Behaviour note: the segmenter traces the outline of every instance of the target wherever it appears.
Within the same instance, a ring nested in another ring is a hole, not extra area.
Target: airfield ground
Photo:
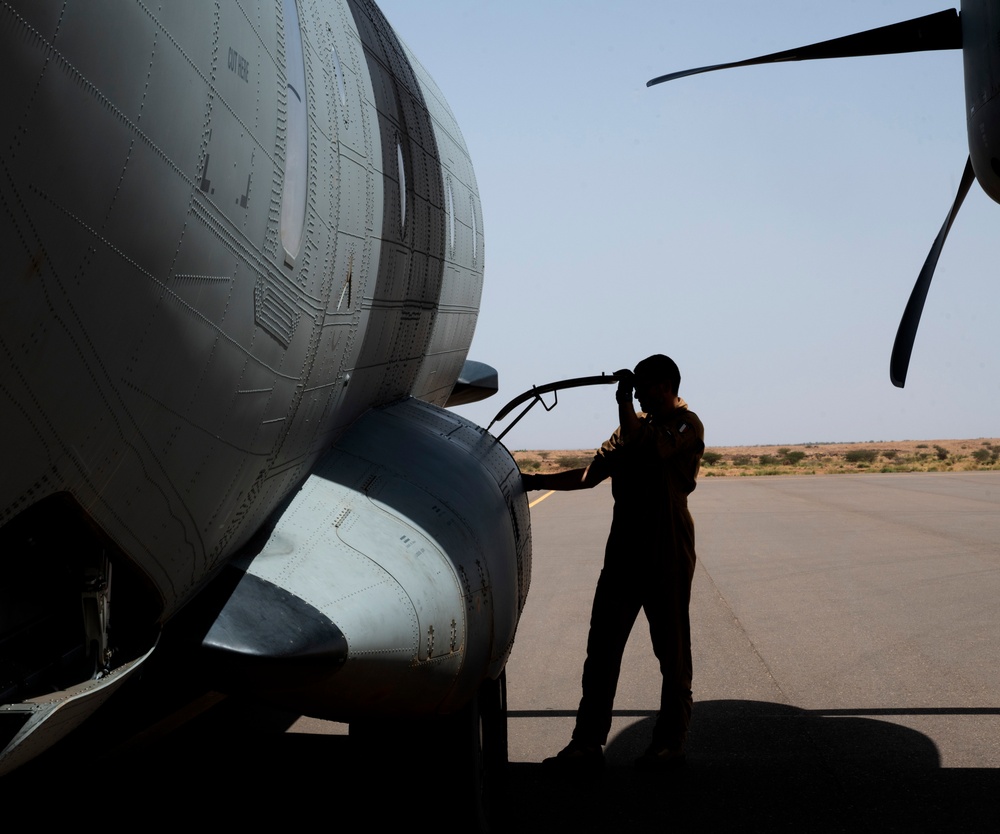
[[[532,507],[532,583],[507,668],[510,769],[496,834],[665,830],[684,832],[997,832],[1000,815],[1000,558],[1000,471],[703,480],[690,499],[699,541],[691,604],[695,706],[683,772],[637,773],[630,764],[648,742],[656,716],[661,681],[646,627],[639,618],[626,650],[606,753],[608,768],[599,780],[557,778],[540,762],[566,744],[574,724],[591,607],[614,505],[610,487],[551,495]],[[403,754],[394,749],[363,750],[344,724],[301,717],[244,699],[205,697],[118,745],[100,718],[145,708],[150,701],[136,698],[116,713],[113,700],[63,745],[0,781],[0,800],[78,827],[81,814],[106,787],[108,824],[155,815],[164,830],[189,828],[194,807],[205,820],[225,820],[229,828],[278,827],[301,829],[349,813],[372,831],[409,830],[418,819],[432,820],[435,832],[469,830],[455,806],[460,773],[424,767],[418,751],[401,751],[417,763],[402,781],[386,773]],[[875,444],[903,455],[934,454],[932,442]],[[953,454],[968,457],[986,441],[956,441]],[[776,454],[782,446],[734,454]],[[848,444],[825,444],[843,456]]]

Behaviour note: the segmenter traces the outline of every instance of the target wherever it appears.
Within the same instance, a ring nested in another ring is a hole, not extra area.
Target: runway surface
[[[627,649],[603,778],[592,781],[554,779],[539,763],[568,741],[576,708],[590,609],[613,506],[609,487],[552,495],[533,508],[534,565],[531,591],[508,669],[511,783],[502,830],[525,832],[564,830],[605,832],[632,829],[730,831],[997,831],[1000,816],[1000,472],[703,479],[691,498],[699,557],[692,598],[695,710],[683,773],[639,774],[629,766],[648,741],[657,705],[659,676],[641,614]],[[383,778],[377,769],[359,774],[345,727],[250,707],[229,699],[187,725],[78,775],[85,795],[112,796],[120,809],[144,814],[152,801],[163,823],[184,822],[197,804],[228,823],[277,821],[295,827],[318,814],[339,825],[358,801],[350,786]],[[414,772],[425,799],[401,815],[446,831],[452,805],[448,774]],[[0,785],[7,800],[67,790],[66,772],[32,766]],[[367,806],[360,813],[374,831],[396,794],[384,784],[385,807]]]
[[[639,777],[628,766],[648,741],[657,706],[658,673],[641,614],[627,649],[607,757],[610,766],[606,784],[575,818],[591,830],[687,820],[687,827],[703,830],[996,830],[1000,824],[1000,644],[1000,472],[845,476],[703,479],[689,501],[697,528],[698,563],[692,597],[695,709],[683,776]],[[511,707],[511,760],[527,764],[553,754],[569,739],[577,700],[589,612],[611,514],[610,488],[603,485],[590,492],[556,493],[533,508],[534,582],[508,670]],[[543,816],[555,823],[552,803],[542,802]]]

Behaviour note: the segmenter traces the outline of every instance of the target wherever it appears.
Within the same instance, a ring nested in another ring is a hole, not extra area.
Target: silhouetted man
[[[571,743],[556,756],[545,760],[546,765],[562,768],[597,769],[604,765],[603,748],[611,725],[613,703],[624,648],[640,608],[645,611],[662,676],[660,711],[649,747],[635,763],[637,767],[653,769],[681,764],[692,705],[691,685],[692,669],[688,608],[695,561],[694,528],[686,498],[693,490],[704,446],[702,423],[677,395],[681,373],[671,358],[656,354],[638,363],[633,373],[626,370],[616,373],[620,426],[585,468],[550,474],[522,474],[525,489],[569,490],[592,487],[611,476],[615,503],[613,520],[606,548],[604,564],[594,598],[582,684],[582,695]],[[633,405],[633,387],[643,413],[636,414]]]

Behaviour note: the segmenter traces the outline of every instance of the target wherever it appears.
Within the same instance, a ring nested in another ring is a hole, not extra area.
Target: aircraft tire
[[[486,834],[502,829],[497,820],[504,807],[508,748],[505,672],[497,680],[485,680],[474,698],[461,711],[442,719],[442,731],[437,741],[440,770],[454,774],[457,806],[462,809],[459,816],[464,822],[458,830]]]
[[[453,817],[436,821],[436,830],[488,834],[501,829],[496,820],[504,808],[508,757],[506,683],[505,672],[496,680],[486,680],[468,704],[456,713],[432,719],[381,719],[352,722],[350,728],[360,765],[356,790],[370,808],[377,809],[377,825],[391,826],[409,824],[415,812],[426,805],[430,785],[445,785],[455,808]],[[397,801],[386,804],[383,793],[387,786]]]
[[[475,711],[473,726],[474,730],[471,796],[475,806],[473,818],[480,821],[480,831],[485,834],[498,827],[498,818],[504,806],[508,760],[507,707],[506,698],[506,679],[504,670],[498,679],[484,681],[476,697],[470,705]]]
[[[501,798],[505,791],[508,762],[508,736],[507,711],[506,670],[495,680],[486,680],[482,685],[478,696],[479,702],[479,715],[483,762],[488,782],[495,798]]]

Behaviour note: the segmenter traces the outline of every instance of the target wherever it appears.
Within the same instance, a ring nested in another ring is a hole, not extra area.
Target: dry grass
[[[877,472],[954,471],[1000,469],[1000,438],[981,438],[964,440],[887,441],[861,443],[814,443],[774,446],[708,447],[702,465],[700,477],[715,477],[822,474]],[[518,450],[513,454],[523,472],[550,472],[586,466],[593,454],[593,450]]]

